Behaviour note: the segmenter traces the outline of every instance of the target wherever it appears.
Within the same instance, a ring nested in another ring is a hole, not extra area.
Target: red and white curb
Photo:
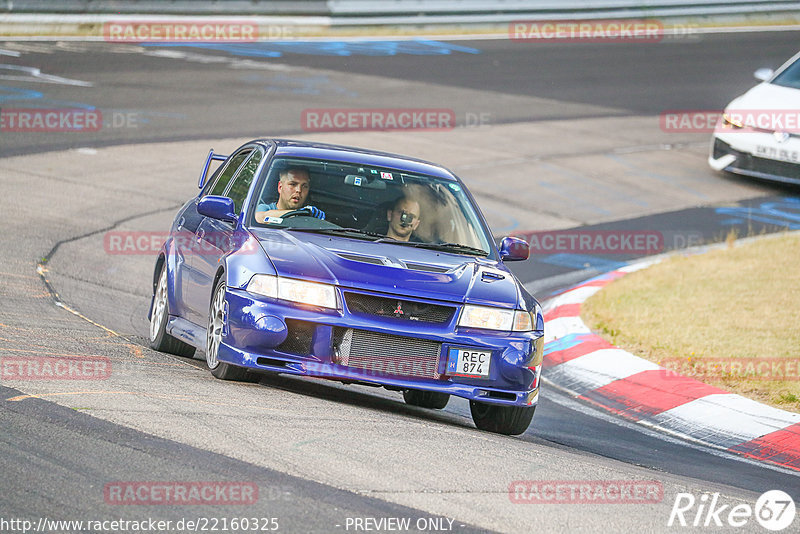
[[[631,272],[650,266],[658,259],[632,264],[591,279],[553,297],[544,304],[545,331],[544,378],[582,400],[636,422],[689,440],[800,472],[800,415],[768,406],[681,375],[615,347],[591,331],[580,318],[581,304],[609,283]]]

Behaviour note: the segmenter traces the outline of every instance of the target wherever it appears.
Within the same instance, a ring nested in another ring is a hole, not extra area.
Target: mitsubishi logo
[[[392,313],[398,318],[404,315],[404,311],[402,309],[402,303],[398,301],[397,306],[397,307]]]
[[[790,137],[790,134],[786,132],[780,131],[774,131],[773,136],[778,143],[783,143],[787,141]]]

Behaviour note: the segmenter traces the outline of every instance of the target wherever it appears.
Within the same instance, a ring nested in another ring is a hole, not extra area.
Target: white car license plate
[[[789,163],[800,163],[800,151],[794,151],[767,146],[759,145],[756,148],[756,156]]]
[[[491,352],[477,350],[452,348],[449,350],[448,365],[448,374],[455,376],[478,377],[488,377],[491,363]]]

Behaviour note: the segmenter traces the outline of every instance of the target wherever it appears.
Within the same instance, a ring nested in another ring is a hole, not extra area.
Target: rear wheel
[[[445,408],[449,401],[451,395],[444,393],[409,389],[403,391],[403,396],[406,403],[410,405],[433,409],[441,409]]]
[[[163,263],[156,287],[151,315],[150,326],[150,347],[156,350],[186,357],[192,357],[196,351],[194,347],[172,336],[166,332],[166,328],[169,312],[167,277],[167,270],[166,263]]]
[[[218,353],[222,338],[222,334],[225,318],[225,295],[226,287],[224,278],[220,278],[215,288],[209,311],[209,318],[207,330],[206,355],[206,362],[213,376],[223,380],[243,381],[251,378],[246,369],[229,364],[218,360]]]
[[[535,406],[525,406],[521,407],[515,406],[504,406],[478,402],[470,400],[470,409],[473,420],[478,429],[508,435],[519,435],[524,433],[531,423],[535,410]]]

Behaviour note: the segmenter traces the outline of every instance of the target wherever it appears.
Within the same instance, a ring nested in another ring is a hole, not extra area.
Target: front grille
[[[742,170],[758,172],[777,176],[781,176],[789,178],[796,178],[800,177],[800,164],[796,164],[747,155],[744,158],[740,157],[734,164],[735,167]]]
[[[800,164],[785,162],[759,157],[733,149],[730,145],[716,138],[713,149],[713,156],[716,160],[725,155],[730,154],[734,155],[737,159],[731,166],[732,169],[747,172],[752,172],[793,179],[800,177]]]
[[[288,333],[287,337],[281,344],[276,347],[276,350],[287,353],[303,356],[307,356],[311,354],[311,348],[315,326],[313,323],[291,319],[287,319],[286,322]]]
[[[337,359],[337,363],[348,367],[362,369],[375,376],[394,376],[439,379],[439,363],[441,351],[441,343],[413,338],[360,330],[337,328],[339,332],[335,332]]]
[[[451,320],[456,309],[452,307],[394,298],[389,298],[350,292],[345,292],[344,296],[347,306],[351,313],[418,321],[430,323],[446,323]]]

